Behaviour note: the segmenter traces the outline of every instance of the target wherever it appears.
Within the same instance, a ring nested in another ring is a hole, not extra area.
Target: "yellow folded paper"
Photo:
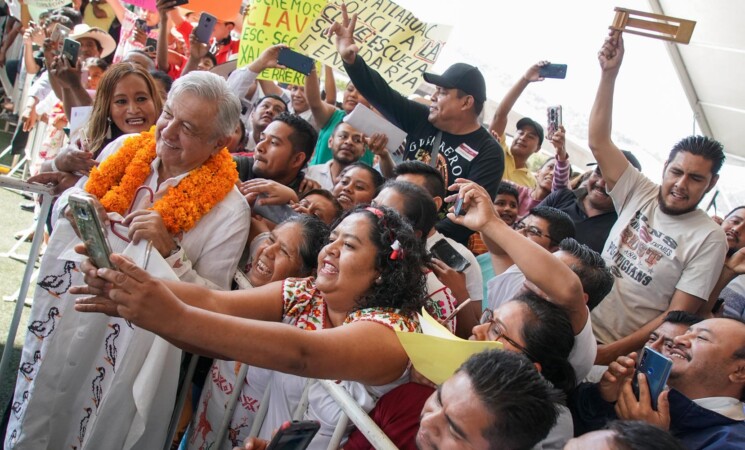
[[[416,370],[433,382],[439,385],[448,378],[472,355],[488,349],[502,349],[502,343],[494,341],[473,341],[461,339],[453,334],[423,310],[419,317],[423,333],[397,332],[397,336]]]

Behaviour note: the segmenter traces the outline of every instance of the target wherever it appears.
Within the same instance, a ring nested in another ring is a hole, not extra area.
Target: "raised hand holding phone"
[[[216,17],[206,12],[202,12],[198,24],[194,29],[194,33],[198,41],[204,44],[209,43],[215,26],[217,22]]]

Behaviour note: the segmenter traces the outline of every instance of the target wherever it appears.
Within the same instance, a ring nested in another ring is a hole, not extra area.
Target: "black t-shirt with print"
[[[406,132],[404,160],[420,160],[429,164],[431,159],[433,145],[437,134],[441,132],[441,142],[436,166],[449,186],[458,178],[467,178],[483,186],[494,200],[504,169],[504,155],[497,141],[483,127],[464,135],[455,135],[441,131],[428,121],[429,108],[422,104],[409,100],[391,88],[385,80],[358,56],[353,64],[344,64],[347,73],[357,89],[384,117]],[[444,219],[437,224],[437,230],[465,245],[472,231]]]

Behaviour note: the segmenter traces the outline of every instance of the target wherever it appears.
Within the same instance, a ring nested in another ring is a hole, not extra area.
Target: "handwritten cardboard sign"
[[[268,47],[278,44],[285,44],[296,50],[298,37],[308,29],[325,4],[327,0],[252,0],[247,9],[244,21],[237,67],[242,67],[251,63]],[[278,81],[289,84],[304,85],[304,75],[289,69],[266,69],[258,78]]]
[[[360,48],[359,54],[369,66],[376,70],[390,83],[391,87],[405,95],[413,93],[422,80],[421,75],[435,63],[443,49],[451,30],[451,26],[436,24],[428,24],[419,20],[411,12],[388,0],[346,0],[348,14],[358,14],[355,32],[355,39]],[[335,21],[341,21],[341,3],[328,2],[316,19],[298,38],[296,50],[339,70],[343,70],[343,65],[333,40],[323,35],[323,31]]]

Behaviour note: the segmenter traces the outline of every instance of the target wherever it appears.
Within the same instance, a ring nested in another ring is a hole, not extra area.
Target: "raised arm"
[[[392,330],[381,324],[364,321],[312,333],[281,323],[282,291],[279,284],[271,284],[251,290],[219,293],[216,298],[206,300],[202,298],[215,296],[214,292],[156,280],[124,258],[114,255],[111,260],[123,271],[99,270],[99,274],[115,286],[109,293],[119,315],[141,327],[154,332],[165,338],[252,365],[307,377],[357,381],[368,384],[379,385],[391,382],[400,376],[406,368],[408,358]],[[242,317],[216,312],[189,304],[195,302],[215,304],[219,301],[243,305],[238,312],[245,313]],[[80,303],[75,307],[79,310],[97,311]]]
[[[449,219],[456,223],[482,233],[482,235],[498,245],[509,255],[528,280],[544,293],[547,300],[565,308],[569,314],[575,334],[579,334],[586,324],[589,313],[584,301],[584,294],[580,280],[570,267],[546,250],[523,236],[503,222],[494,211],[489,194],[480,186],[465,179],[457,179],[451,190],[459,190],[458,196],[464,199],[465,216],[456,216],[452,213],[447,214]]]
[[[315,66],[305,80],[305,91],[306,97],[316,124],[321,129],[326,125],[336,110],[336,107],[331,104],[324,102],[321,98],[318,75],[315,68]]]
[[[156,5],[159,15],[159,29],[156,53],[156,65],[158,69],[166,72],[169,70],[168,51],[168,27],[169,23],[168,18],[168,12],[175,8],[175,0],[157,0]]]
[[[117,18],[120,23],[124,23],[125,9],[120,0],[106,0],[109,5],[112,9]]]
[[[550,62],[546,61],[540,61],[530,67],[510,89],[499,103],[489,127],[489,131],[493,132],[500,136],[504,134],[508,120],[508,116],[514,105],[529,83],[544,80],[539,75],[540,68]]]
[[[601,50],[597,53],[601,69],[601,78],[589,120],[588,144],[603,174],[608,190],[612,190],[615,184],[627,168],[629,164],[624,155],[611,139],[613,102],[615,83],[622,62],[624,51],[623,37],[619,31],[614,31],[606,38]]]
[[[325,102],[333,106],[337,105],[336,104],[337,94],[337,88],[335,82],[334,72],[332,67],[324,64],[324,88],[326,95]]]
[[[552,182],[552,192],[567,188],[571,171],[571,165],[568,161],[569,157],[566,150],[565,128],[562,125],[554,134],[551,141],[554,146],[556,151],[555,156],[555,163],[554,176]]]

